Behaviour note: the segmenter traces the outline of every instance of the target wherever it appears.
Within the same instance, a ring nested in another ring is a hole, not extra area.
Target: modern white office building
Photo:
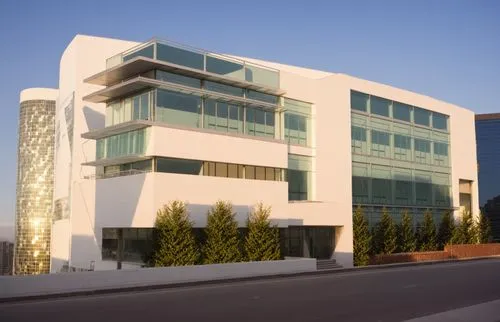
[[[219,199],[231,201],[242,228],[253,205],[262,202],[272,207],[272,219],[281,229],[282,255],[334,259],[345,267],[352,266],[352,205],[362,205],[371,224],[375,223],[384,205],[398,221],[402,209],[411,209],[417,225],[426,209],[432,210],[436,217],[451,209],[457,216],[461,206],[478,213],[476,148],[473,112],[426,96],[345,75],[208,52],[157,39],[142,43],[78,35],[67,47],[61,59],[58,99],[56,105],[54,216],[51,238],[51,273],[67,267],[78,269],[115,269],[118,239],[123,238],[125,267],[138,265],[151,243],[151,233],[157,211],[163,204],[176,199],[188,202],[188,209],[197,229],[205,226],[208,209]]]

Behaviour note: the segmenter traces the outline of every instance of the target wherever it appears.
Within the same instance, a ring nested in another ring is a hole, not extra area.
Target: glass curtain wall
[[[284,98],[284,105],[285,109],[284,120],[284,129],[285,139],[288,143],[298,145],[307,146],[311,146],[311,119],[312,108],[311,104],[287,98]]]
[[[352,178],[352,195],[354,204],[423,208],[451,208],[451,174],[449,152],[448,116],[384,98],[378,97],[363,93],[351,91],[351,116]]]

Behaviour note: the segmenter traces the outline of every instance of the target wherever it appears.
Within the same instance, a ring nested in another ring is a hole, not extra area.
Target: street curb
[[[6,298],[0,298],[0,304],[5,303],[24,302],[28,301],[54,299],[59,299],[71,297],[112,294],[121,293],[166,289],[195,286],[222,284],[228,284],[232,283],[259,280],[266,280],[307,276],[335,274],[350,272],[358,272],[415,266],[427,266],[441,264],[449,264],[463,262],[467,262],[492,259],[500,260],[500,256],[486,256],[473,258],[455,259],[435,261],[411,262],[380,265],[372,265],[360,267],[327,269],[307,272],[301,272],[286,274],[281,274],[257,276],[236,278],[174,283],[142,286],[132,286],[128,287],[78,291],[61,293],[32,295]]]

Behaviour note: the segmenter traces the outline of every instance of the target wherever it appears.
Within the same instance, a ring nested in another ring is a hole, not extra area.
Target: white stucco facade
[[[272,219],[279,227],[300,226],[322,226],[335,228],[335,239],[331,257],[346,268],[352,266],[352,176],[350,91],[354,90],[417,106],[449,116],[449,140],[451,164],[451,206],[458,216],[459,202],[459,180],[469,180],[472,184],[472,211],[478,214],[476,149],[473,112],[426,96],[341,74],[336,74],[245,58],[241,59],[279,70],[279,88],[287,93],[282,96],[311,104],[310,144],[306,146],[288,144],[281,133],[275,138],[263,138],[219,132],[202,128],[190,128],[169,124],[154,124],[147,127],[148,135],[147,146],[141,158],[164,157],[288,169],[289,154],[310,157],[311,163],[310,188],[308,200],[298,201],[289,200],[287,181],[271,181],[153,172],[103,179],[95,178],[103,168],[86,165],[96,159],[96,140],[83,138],[82,134],[105,128],[106,103],[95,103],[83,98],[105,87],[88,83],[84,80],[106,69],[106,59],[136,46],[134,42],[86,36],[76,36],[61,57],[59,87],[56,112],[56,141],[54,206],[56,214],[52,232],[51,272],[59,272],[64,264],[78,268],[109,269],[115,267],[112,262],[102,260],[102,228],[134,227],[145,228],[153,226],[157,210],[167,202],[179,199],[187,202],[190,215],[196,227],[204,227],[208,209],[218,200],[228,200],[233,204],[239,224],[243,226],[253,205],[260,202],[272,207]]]

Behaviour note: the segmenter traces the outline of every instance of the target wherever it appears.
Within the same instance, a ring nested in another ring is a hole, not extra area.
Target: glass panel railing
[[[216,74],[233,78],[239,80],[271,87],[275,88],[279,88],[279,81],[280,77],[279,70],[263,66],[253,63],[249,63],[243,60],[224,56],[225,55],[216,54],[182,45],[171,42],[152,40],[124,52],[108,58],[106,62],[106,68],[108,69],[133,58],[141,56],[151,58],[186,67]]]

